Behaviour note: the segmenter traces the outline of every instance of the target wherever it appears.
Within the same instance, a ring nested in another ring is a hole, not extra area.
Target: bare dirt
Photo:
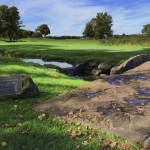
[[[39,103],[32,108],[37,111],[42,111],[50,113],[56,115],[61,116],[65,116],[67,120],[78,122],[82,124],[87,125],[95,129],[102,129],[109,133],[117,135],[126,139],[134,141],[143,143],[150,146],[150,137],[149,139],[150,133],[150,70],[145,72],[129,72],[125,74],[121,75],[110,76],[105,78],[94,81],[86,85],[68,92],[62,94],[56,97],[44,102]]]

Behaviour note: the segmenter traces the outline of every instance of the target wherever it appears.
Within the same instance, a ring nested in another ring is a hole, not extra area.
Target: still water
[[[71,64],[66,63],[62,62],[57,62],[53,61],[49,62],[44,61],[41,59],[20,59],[25,62],[30,62],[42,65],[42,66],[46,64],[50,64],[55,65],[61,68],[70,68],[74,66]]]

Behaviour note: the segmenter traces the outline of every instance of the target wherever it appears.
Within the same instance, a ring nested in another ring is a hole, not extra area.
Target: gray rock
[[[87,76],[92,75],[92,68],[85,68],[84,71],[84,75]]]
[[[77,70],[77,74],[80,75],[92,75],[92,72],[93,68],[97,68],[98,64],[95,62],[86,61],[86,62],[81,63],[76,65]]]
[[[131,58],[127,60],[119,66],[115,68],[114,67],[111,71],[112,76],[114,74],[119,74],[123,73],[127,71],[135,68],[148,61],[150,61],[150,55],[148,54],[142,54],[140,55],[139,55],[132,57]]]
[[[77,70],[77,74],[80,75],[84,75],[84,71],[87,67],[88,69],[88,62],[84,62],[76,65]]]
[[[39,95],[39,90],[37,86],[36,86],[31,77],[26,76],[22,76],[22,81],[23,93],[17,97],[24,98],[28,98],[35,97]]]
[[[96,68],[92,70],[92,74],[96,76],[99,76],[102,72],[100,69]]]
[[[18,99],[30,98],[38,96],[40,93],[38,88],[33,81],[31,77],[26,76],[22,76],[22,88],[23,92],[21,94],[17,95],[10,95],[1,97],[1,100],[11,99],[15,99],[13,100]]]
[[[98,67],[102,72],[104,74],[110,74],[111,68],[112,68],[111,65],[110,65],[107,63],[100,63],[98,66]]]
[[[147,136],[143,144],[144,145],[148,148],[150,148],[150,135],[148,136]]]
[[[97,68],[98,67],[98,63],[96,62],[89,62],[89,66],[88,64],[89,68]]]

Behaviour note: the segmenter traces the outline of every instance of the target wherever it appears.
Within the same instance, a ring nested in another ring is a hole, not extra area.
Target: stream
[[[54,65],[59,67],[62,68],[72,68],[73,66],[74,65],[63,62],[50,61],[50,62],[43,61],[42,59],[20,59],[25,62],[30,62],[42,65],[42,66],[48,64]]]

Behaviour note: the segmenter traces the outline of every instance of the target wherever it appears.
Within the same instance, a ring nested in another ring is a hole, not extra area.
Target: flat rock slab
[[[143,143],[144,141],[146,145],[150,145],[150,139],[149,141],[150,131],[150,72],[144,72],[140,73],[129,73],[121,75],[115,76],[111,76],[103,79],[97,80],[79,88],[69,91],[47,101],[36,104],[33,109],[37,111],[43,111],[48,112],[55,115],[66,117],[66,119],[71,121],[78,122],[83,123],[81,124],[87,125],[95,129],[99,129],[100,128],[104,130],[109,133],[117,135],[126,139],[131,140]]]

